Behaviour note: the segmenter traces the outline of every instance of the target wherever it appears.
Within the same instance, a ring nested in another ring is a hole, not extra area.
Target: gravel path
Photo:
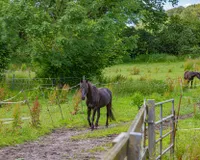
[[[114,139],[115,136],[106,137],[91,139],[93,138],[81,140],[71,140],[71,136],[72,136],[89,132],[91,132],[89,129],[83,130],[68,129],[62,128],[63,129],[58,129],[49,135],[44,136],[40,138],[36,141],[31,142],[27,142],[23,144],[19,144],[19,145],[0,148],[0,160],[69,160],[67,159],[74,160],[96,160],[101,159],[103,154],[109,149],[108,146],[105,148],[106,144],[110,142]],[[104,145],[105,150],[101,151],[97,151],[93,149],[97,147],[101,146]]]

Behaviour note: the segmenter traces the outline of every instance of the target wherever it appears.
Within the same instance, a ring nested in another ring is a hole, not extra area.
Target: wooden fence
[[[128,131],[122,133],[117,137],[113,140],[113,147],[104,155],[103,159],[108,160],[125,160],[123,159],[132,160],[140,160],[151,159],[153,160],[158,159],[162,159],[162,158],[170,149],[170,155],[172,160],[173,156],[174,148],[175,137],[174,139],[175,127],[175,121],[174,100],[172,99],[166,101],[157,103],[156,104],[154,100],[148,100],[141,108],[138,114],[137,114]],[[163,104],[165,104],[166,103],[172,103],[172,105],[171,110],[172,108],[171,114],[166,117],[163,117]],[[163,126],[165,121],[170,121],[171,123],[171,130],[163,135]],[[168,136],[169,134],[170,136],[170,144],[164,151],[163,149],[163,145],[162,140]],[[155,107],[160,107],[160,116],[158,121],[155,121]],[[156,135],[155,131],[157,127],[154,126],[159,125],[159,129],[160,133],[159,135],[159,139],[156,140]],[[160,146],[158,150],[155,145],[159,142]],[[148,144],[146,147],[146,143]]]

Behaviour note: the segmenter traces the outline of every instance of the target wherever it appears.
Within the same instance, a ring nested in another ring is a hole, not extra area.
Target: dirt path
[[[96,160],[101,159],[103,154],[108,150],[108,149],[109,148],[104,146],[105,150],[101,151],[93,151],[95,147],[101,146],[113,140],[115,136],[105,137],[93,139],[75,140],[71,140],[70,137],[75,135],[82,134],[87,132],[91,132],[91,131],[87,129],[82,131],[78,130],[67,129],[61,128],[63,129],[58,129],[49,135],[40,138],[36,141],[31,142],[27,142],[19,145],[2,148],[0,148],[0,160],[69,160],[67,159],[74,160],[89,160],[91,159]]]

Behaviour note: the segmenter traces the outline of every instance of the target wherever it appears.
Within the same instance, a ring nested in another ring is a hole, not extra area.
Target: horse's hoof
[[[94,130],[94,125],[91,125],[91,130]]]

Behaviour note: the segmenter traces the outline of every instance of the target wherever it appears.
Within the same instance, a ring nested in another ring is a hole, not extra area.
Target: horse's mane
[[[90,97],[87,98],[92,98],[94,101],[94,99],[98,99],[99,97],[99,92],[97,87],[92,84],[92,83],[88,81],[88,88],[90,92],[90,96],[89,94]]]

